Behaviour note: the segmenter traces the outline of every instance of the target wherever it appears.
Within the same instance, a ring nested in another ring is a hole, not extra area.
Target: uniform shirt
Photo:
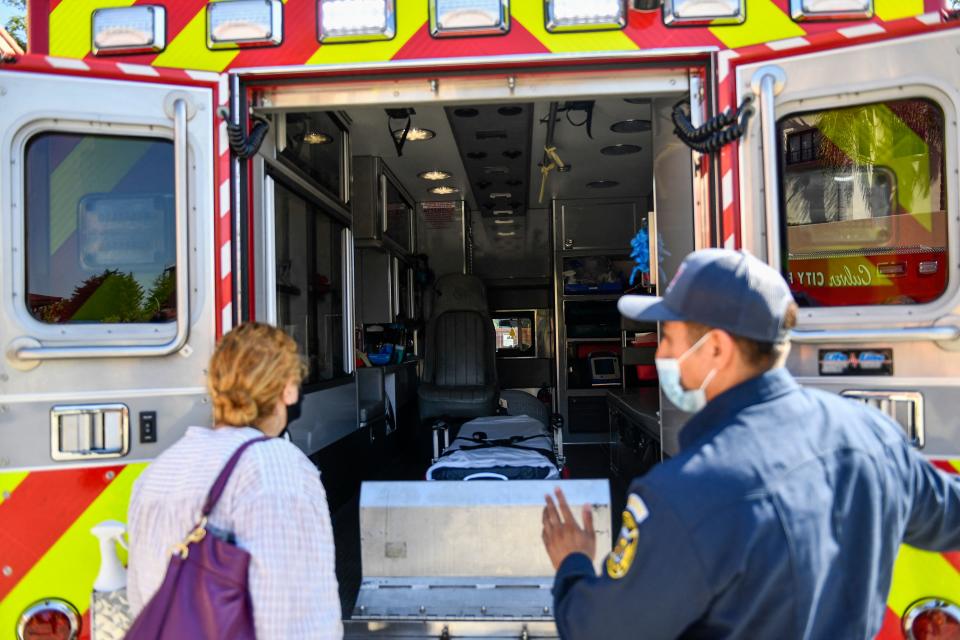
[[[799,387],[787,371],[780,368],[746,382],[716,397],[681,430],[681,453],[632,483],[620,537],[599,578],[584,554],[571,554],[559,567],[554,586],[556,620],[562,637],[571,639],[616,637],[669,638],[874,638],[882,625],[894,561],[901,541],[928,550],[960,549],[960,479],[938,471],[908,445],[899,426],[876,410],[835,395]]]
[[[285,440],[276,438],[252,445],[242,455],[208,521],[215,528],[235,534],[237,545],[251,553],[249,584],[257,638],[261,640],[297,638],[342,638],[341,611],[334,568],[334,548],[329,512],[318,470],[297,447]],[[254,428],[217,428],[190,427],[181,439],[161,454],[144,472],[134,485],[128,517],[130,543],[128,593],[132,612],[135,616],[160,586],[166,571],[171,547],[183,539],[195,525],[209,489],[233,452],[245,441],[264,435]]]

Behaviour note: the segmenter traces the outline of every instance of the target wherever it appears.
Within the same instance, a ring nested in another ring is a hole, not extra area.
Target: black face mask
[[[302,411],[302,405],[303,395],[302,390],[298,390],[298,395],[297,400],[294,404],[286,406],[286,424],[283,430],[279,435],[279,437],[287,437],[290,424],[300,418]]]

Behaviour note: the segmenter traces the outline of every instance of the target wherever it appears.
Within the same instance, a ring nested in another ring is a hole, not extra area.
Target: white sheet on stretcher
[[[460,446],[471,446],[470,440],[477,431],[486,434],[486,440],[506,439],[515,436],[532,439],[517,442],[518,446],[528,447],[552,451],[553,445],[552,440],[540,421],[525,415],[517,416],[493,416],[474,419],[462,425],[458,438],[451,443],[452,453],[444,456],[428,469],[426,476],[428,480],[433,480],[434,470],[453,467],[465,469],[476,469],[478,473],[498,467],[530,467],[547,469],[548,473],[544,479],[556,479],[560,477],[557,467],[541,453],[509,447],[493,447],[468,450],[459,450]]]

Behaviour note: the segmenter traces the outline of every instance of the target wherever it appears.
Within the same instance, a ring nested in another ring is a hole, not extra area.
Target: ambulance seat
[[[495,355],[496,351],[495,332],[488,310],[485,289],[481,280],[475,276],[453,274],[440,277],[433,286],[431,312],[425,334],[423,375],[418,391],[421,420],[440,417],[473,418],[495,414],[498,400]]]

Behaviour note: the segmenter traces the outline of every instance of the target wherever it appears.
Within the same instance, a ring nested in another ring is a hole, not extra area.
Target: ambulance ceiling
[[[559,103],[554,138],[557,155],[571,170],[550,172],[541,205],[539,201],[544,144],[546,140],[550,102],[449,106],[414,106],[410,124],[434,132],[434,138],[421,141],[407,140],[399,157],[389,130],[403,127],[405,118],[389,121],[383,107],[349,109],[352,154],[381,156],[417,201],[437,201],[464,197],[471,210],[489,214],[495,209],[514,208],[519,213],[526,209],[547,208],[552,198],[646,198],[652,193],[651,109],[648,99],[606,98],[593,103],[589,135],[587,128],[588,113],[583,103]],[[429,170],[444,170],[452,175],[443,181],[426,181],[418,175]],[[435,195],[429,190],[439,185],[454,186],[459,192],[452,195]]]

